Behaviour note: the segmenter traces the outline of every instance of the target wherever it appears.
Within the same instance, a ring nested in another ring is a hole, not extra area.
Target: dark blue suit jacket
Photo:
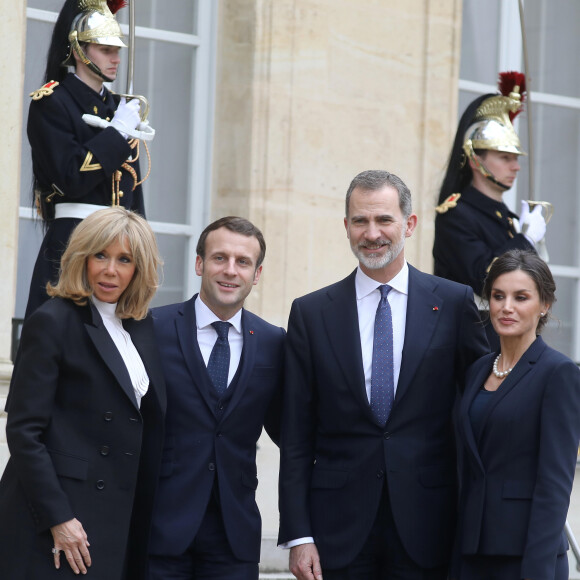
[[[405,337],[400,375],[393,409],[385,428],[376,424],[366,395],[355,292],[355,272],[342,281],[294,301],[289,321],[280,482],[281,542],[313,535],[320,554],[323,568],[340,568],[351,562],[361,549],[375,519],[386,479],[396,526],[407,552],[420,565],[430,567],[447,563],[451,552],[457,496],[455,443],[452,422],[452,408],[467,367],[487,350],[486,341],[470,288],[425,274],[409,266],[409,288]]]
[[[475,440],[468,413],[473,400],[491,372],[495,354],[488,355],[475,363],[468,373],[466,392],[460,404],[457,422],[461,448],[460,463],[462,475],[462,485],[460,509],[460,551],[464,554],[489,554],[522,556],[521,578],[553,578],[557,554],[563,554],[568,547],[564,528],[575,469],[580,430],[580,370],[571,360],[548,346],[539,336],[526,352],[492,397],[485,411],[479,439]]]
[[[166,439],[160,484],[154,512],[151,553],[162,555],[181,555],[195,538],[204,515],[216,477],[226,533],[231,547],[238,560],[259,562],[261,538],[261,519],[255,500],[255,492],[258,484],[256,465],[256,444],[264,425],[270,436],[277,442],[279,435],[281,394],[285,331],[268,323],[246,310],[242,310],[243,350],[237,374],[228,389],[231,397],[227,403],[218,402],[197,342],[194,297],[187,302],[153,309],[156,336],[159,344],[167,387]]]

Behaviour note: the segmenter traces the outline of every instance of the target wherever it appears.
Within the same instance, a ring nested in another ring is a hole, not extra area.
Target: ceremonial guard
[[[525,154],[512,124],[513,119],[522,110],[525,93],[525,76],[519,72],[500,73],[500,95],[488,94],[479,97],[470,104],[461,118],[454,142],[447,171],[441,187],[435,222],[435,237],[433,250],[435,275],[471,286],[474,291],[483,320],[488,318],[485,303],[479,298],[485,277],[492,263],[498,256],[511,249],[533,250],[545,235],[546,225],[541,206],[536,206],[531,212],[528,202],[522,202],[522,212],[519,218],[503,201],[503,193],[512,187],[520,167],[519,156]],[[498,341],[493,330],[488,324],[488,337],[492,346]]]
[[[120,205],[144,215],[144,205],[139,166],[140,141],[133,138],[141,124],[138,99],[127,100],[111,93],[102,83],[115,81],[120,60],[120,48],[125,47],[120,27],[113,14],[126,3],[121,0],[66,0],[55,25],[47,61],[44,86],[32,93],[27,130],[32,152],[35,205],[45,225],[45,236],[34,268],[26,312],[26,317],[47,299],[46,284],[57,281],[61,257],[72,230],[80,221],[95,211],[111,205]],[[93,122],[90,126],[83,116],[92,115]],[[66,71],[68,67],[74,67],[74,73]],[[102,123],[93,127],[95,119]]]

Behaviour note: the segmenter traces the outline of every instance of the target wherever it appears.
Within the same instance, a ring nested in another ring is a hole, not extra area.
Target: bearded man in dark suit
[[[456,453],[451,415],[467,366],[489,350],[470,288],[420,272],[405,262],[404,243],[414,232],[418,217],[412,213],[410,191],[400,178],[388,172],[372,170],[356,175],[346,195],[345,229],[359,267],[345,279],[293,302],[288,327],[280,477],[280,544],[290,549],[290,569],[299,580],[335,580],[422,579],[446,579],[453,540],[457,498]]]

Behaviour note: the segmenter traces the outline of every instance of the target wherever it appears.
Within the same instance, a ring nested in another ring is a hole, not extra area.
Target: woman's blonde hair
[[[119,299],[116,310],[117,316],[122,319],[133,318],[139,320],[146,317],[149,304],[155,293],[159,283],[158,268],[162,263],[154,233],[146,220],[138,215],[121,207],[112,207],[97,211],[78,224],[72,233],[61,261],[59,281],[56,285],[47,284],[47,293],[51,296],[69,299],[80,305],[85,305],[93,290],[88,283],[87,270],[87,259],[117,241],[127,240],[130,248],[135,266],[135,272],[128,286]]]

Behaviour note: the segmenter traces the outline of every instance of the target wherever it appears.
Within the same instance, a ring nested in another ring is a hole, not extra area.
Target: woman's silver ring
[[[52,553],[56,555],[58,555],[60,552],[61,551],[57,548],[53,547],[52,549]]]

